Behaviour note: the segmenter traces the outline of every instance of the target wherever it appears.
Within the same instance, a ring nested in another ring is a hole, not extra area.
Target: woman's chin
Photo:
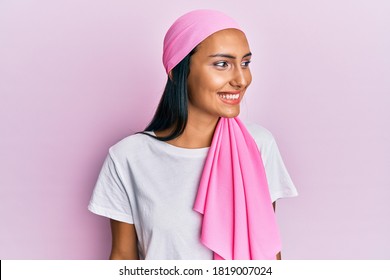
[[[240,112],[240,109],[238,108],[233,109],[235,110],[227,110],[220,115],[220,117],[229,118],[234,118],[238,116]]]

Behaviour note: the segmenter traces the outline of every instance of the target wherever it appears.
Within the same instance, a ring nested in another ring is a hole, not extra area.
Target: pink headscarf
[[[280,239],[261,155],[253,138],[238,118],[221,118],[218,122],[206,160],[200,182],[193,210],[203,214],[201,240],[203,244],[214,252],[214,259],[275,259],[276,255],[280,250]],[[221,12],[209,10],[197,10],[186,14],[176,20],[167,33],[164,40],[163,64],[168,74],[171,70],[202,41],[215,32],[229,28],[233,28],[241,30],[235,21]]]
[[[196,10],[185,14],[177,19],[169,29],[166,34],[164,39],[163,54],[163,63],[166,70],[167,74],[187,55],[200,43],[209,36],[218,31],[231,28],[238,29],[242,31],[238,25],[233,19],[218,11],[210,10]]]

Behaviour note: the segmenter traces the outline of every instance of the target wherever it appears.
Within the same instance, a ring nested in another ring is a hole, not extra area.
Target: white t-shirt
[[[202,259],[209,260],[213,258],[213,253],[200,242],[200,236],[202,215],[192,209],[206,156],[209,148],[189,149],[177,147],[142,134],[135,134],[122,140],[110,148],[96,184],[88,209],[93,213],[123,222],[134,224],[137,234],[140,259]],[[262,155],[271,197],[273,202],[280,198],[296,196],[297,192],[283,162],[273,136],[269,131],[258,125],[247,125],[248,130],[254,138]]]

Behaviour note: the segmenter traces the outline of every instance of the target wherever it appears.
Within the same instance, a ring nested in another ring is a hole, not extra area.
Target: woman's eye
[[[228,63],[225,61],[222,61],[214,63],[215,66],[219,67],[224,68],[228,66]]]
[[[244,67],[248,67],[251,62],[252,61],[246,61],[242,63],[243,68]]]

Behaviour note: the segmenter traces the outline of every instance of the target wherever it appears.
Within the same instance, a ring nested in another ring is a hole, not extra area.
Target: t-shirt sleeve
[[[111,154],[109,153],[104,162],[92,195],[88,208],[92,212],[98,215],[104,216],[108,218],[127,223],[133,224],[133,216],[132,214],[130,200],[128,192],[121,179],[118,168]]]
[[[297,196],[298,193],[294,185],[283,161],[277,145],[272,135],[269,142],[262,148],[262,157],[266,173],[269,188],[270,192],[271,198],[273,202],[281,198],[292,197]]]
[[[262,126],[254,123],[245,125],[253,137],[260,151],[266,174],[270,195],[273,202],[281,198],[293,197],[299,195],[282,159],[281,155],[274,137],[271,132]]]

